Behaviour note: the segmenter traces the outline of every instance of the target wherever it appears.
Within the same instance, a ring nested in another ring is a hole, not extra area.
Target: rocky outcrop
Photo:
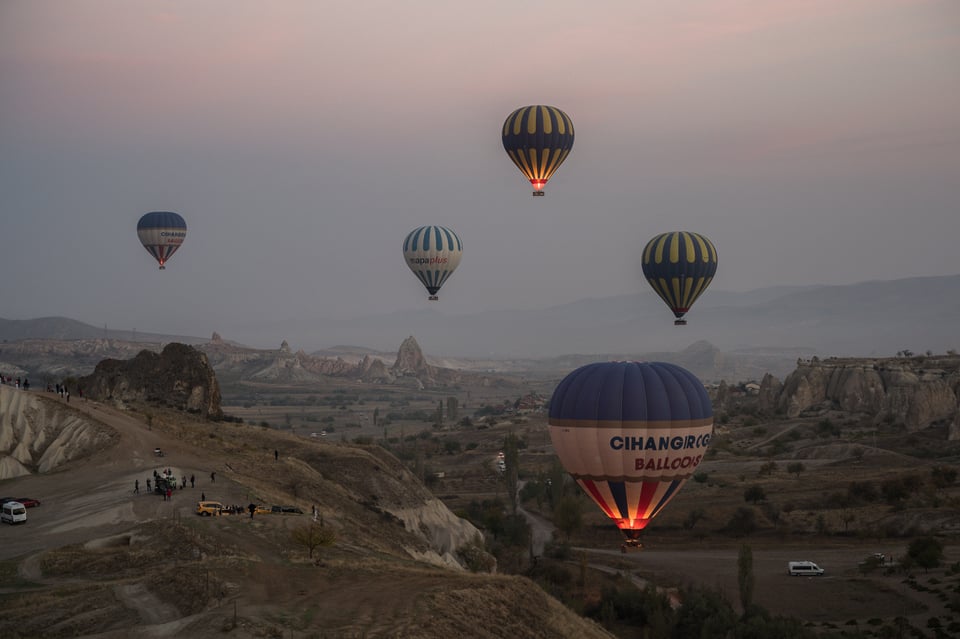
[[[388,383],[393,381],[394,377],[387,368],[383,361],[377,358],[373,358],[368,355],[363,358],[359,365],[362,372],[363,379],[375,382]]]
[[[133,401],[159,404],[199,414],[204,417],[216,418],[222,416],[220,391],[216,376],[205,354],[193,347],[177,343],[171,343],[164,348],[160,354],[144,350],[131,360],[124,361],[111,359],[101,361],[91,375],[80,379],[79,384],[91,399],[126,402]]]
[[[769,373],[766,373],[761,380],[758,396],[758,410],[763,414],[769,415],[776,412],[778,398],[782,390],[783,385],[776,377]]]
[[[433,374],[433,367],[428,365],[420,347],[416,340],[413,336],[408,336],[401,344],[397,354],[397,358],[392,368],[392,372],[396,375],[401,376],[407,375],[416,377],[422,380],[432,378]]]
[[[55,395],[14,389],[7,385],[0,385],[0,480],[29,474],[55,471],[65,463],[92,453],[107,446],[115,440],[116,434],[104,425],[89,420],[80,413],[69,409],[67,404]]]
[[[403,341],[398,351],[396,360],[389,372],[395,378],[410,378],[416,380],[419,388],[443,386],[459,383],[463,375],[458,371],[436,367],[428,364],[415,338],[411,336]]]
[[[951,423],[951,440],[960,436],[960,357],[949,355],[882,359],[831,358],[823,361],[813,360],[800,362],[796,370],[787,377],[773,402],[773,391],[763,404],[792,418],[814,410],[839,410],[873,416],[874,420],[903,424],[910,432],[947,421]]]

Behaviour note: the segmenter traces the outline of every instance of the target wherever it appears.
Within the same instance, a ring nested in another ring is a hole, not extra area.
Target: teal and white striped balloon
[[[437,293],[459,264],[462,256],[462,242],[455,232],[442,226],[422,226],[409,233],[404,241],[403,248],[404,259],[410,269],[427,289],[430,300],[438,300]]]

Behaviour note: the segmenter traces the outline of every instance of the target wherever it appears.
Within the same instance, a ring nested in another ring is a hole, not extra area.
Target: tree
[[[568,539],[573,533],[582,527],[582,516],[580,503],[576,498],[571,495],[565,495],[560,499],[558,504],[553,513],[554,523],[560,531],[564,533]]]
[[[753,509],[748,507],[739,507],[731,517],[727,524],[726,529],[728,533],[736,537],[741,537],[746,536],[755,531],[757,527],[756,520],[756,515]]]
[[[744,499],[748,502],[755,503],[766,500],[765,492],[761,486],[757,485],[753,485],[744,490]]]
[[[336,542],[336,537],[333,531],[329,528],[316,522],[311,523],[294,528],[291,532],[291,539],[293,543],[308,550],[308,555],[312,560],[314,550],[319,548],[332,546]]]
[[[519,438],[511,431],[505,438],[503,443],[504,459],[506,467],[506,476],[507,486],[512,512],[516,514],[517,506],[518,470],[519,460]]]
[[[697,508],[690,511],[682,524],[683,528],[687,530],[692,530],[698,522],[706,516],[705,510],[701,508]]]
[[[792,462],[787,465],[786,469],[788,473],[795,474],[798,479],[801,473],[805,470],[805,465],[801,462]]]
[[[943,466],[936,466],[931,469],[931,479],[935,487],[939,489],[948,487],[956,481],[958,473],[956,469]]]
[[[745,616],[751,607],[755,581],[753,571],[752,551],[749,545],[745,544],[741,546],[738,557],[738,582],[740,602]]]
[[[926,570],[939,566],[944,556],[942,543],[938,540],[932,537],[922,537],[912,541],[908,548],[907,556],[912,562]]]

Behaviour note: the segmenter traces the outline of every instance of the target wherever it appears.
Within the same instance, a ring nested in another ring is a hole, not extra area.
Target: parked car
[[[273,512],[273,508],[270,506],[261,505],[257,505],[254,513],[255,515],[266,514],[270,514]]]
[[[21,504],[15,501],[8,501],[0,505],[0,522],[12,524],[27,522],[27,516],[25,507]]]
[[[224,505],[222,503],[214,501],[198,501],[197,506],[196,513],[201,516],[218,516],[226,510]]]
[[[284,513],[303,514],[303,511],[299,508],[295,506],[287,505],[275,505],[271,507],[272,513]]]
[[[31,498],[15,498],[14,501],[17,501],[24,505],[26,508],[30,508],[40,506],[41,504],[40,500],[35,499]]]

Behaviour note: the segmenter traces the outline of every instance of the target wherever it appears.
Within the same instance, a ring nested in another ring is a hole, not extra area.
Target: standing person
[[[195,484],[195,476],[192,474],[191,473],[190,480],[191,488],[194,488]]]
[[[187,478],[184,474],[182,477],[182,483],[181,488],[184,489],[185,489],[187,481]]]
[[[139,480],[137,479],[135,479],[135,488],[134,492],[135,494],[139,494]]]
[[[172,500],[172,489],[168,487],[166,491],[166,498]]]
[[[275,461],[278,461],[278,450],[275,449],[274,454],[275,457]]]
[[[211,472],[210,474],[211,482],[214,483],[215,483],[215,472]]]
[[[254,518],[254,514],[256,509],[256,505],[253,503],[248,504],[248,509],[250,514],[250,518]]]
[[[205,493],[203,491],[201,494],[201,501],[206,501],[205,497]]]
[[[149,478],[146,480],[146,484],[147,490],[149,493],[151,490],[151,480]]]

